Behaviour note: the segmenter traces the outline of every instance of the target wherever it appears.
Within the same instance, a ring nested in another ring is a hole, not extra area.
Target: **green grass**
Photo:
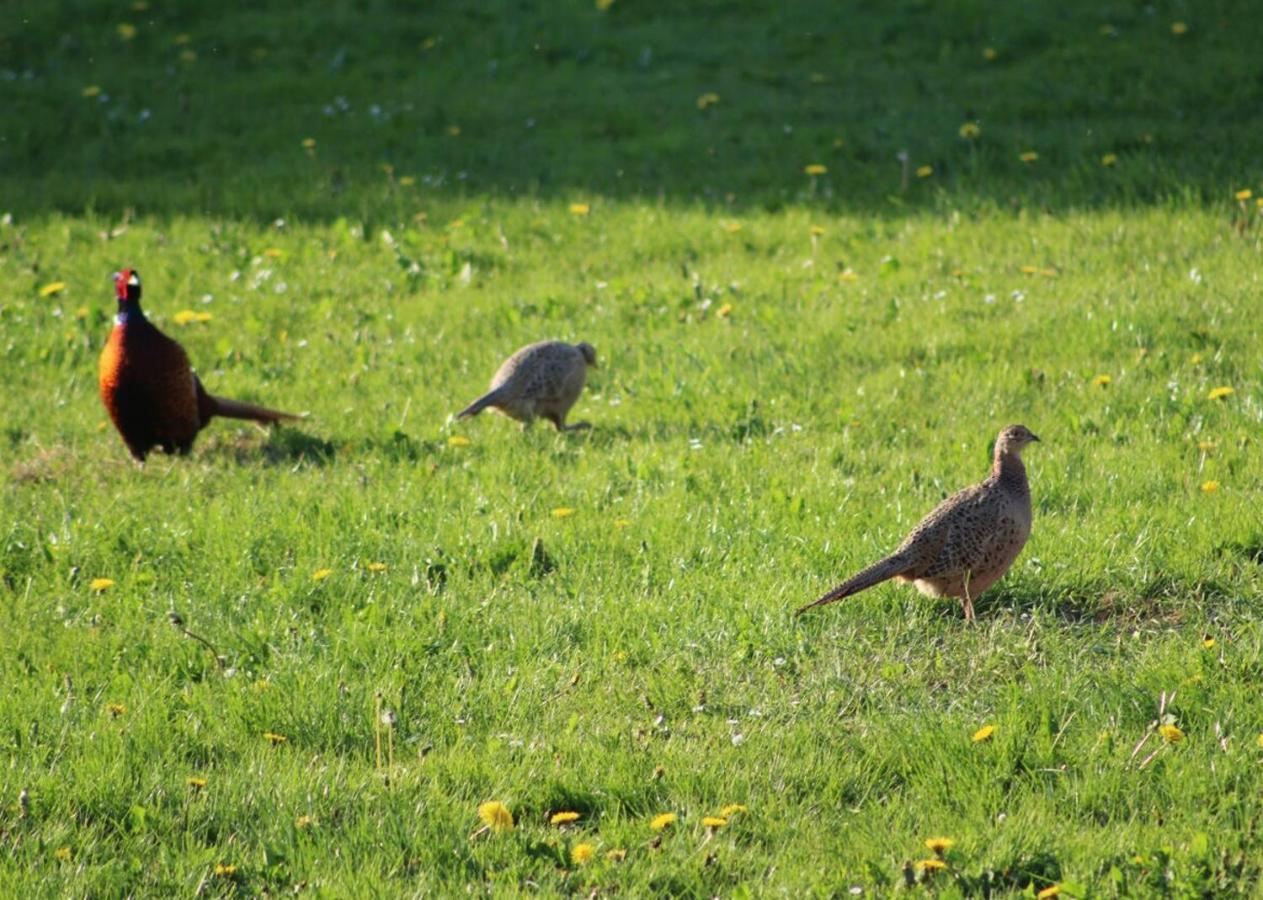
[[[508,3],[482,12],[346,2],[322,19],[264,3],[242,13],[31,3],[2,27],[1,189],[0,298],[0,472],[0,884],[15,895],[273,895],[302,887],[319,896],[544,893],[707,896],[892,894],[933,835],[957,841],[929,893],[1015,895],[1060,883],[1077,896],[1248,894],[1261,876],[1263,673],[1258,224],[1233,191],[1258,184],[1259,135],[1242,118],[1260,102],[1251,6],[1036,4],[1023,20],[997,21],[990,3],[696,6],[683,13],[620,1],[604,14],[583,3],[538,14]],[[1024,422],[1044,439],[1027,452],[1037,522],[1028,548],[966,626],[955,608],[889,584],[795,621],[788,612],[888,549],[945,493],[983,476],[998,427]],[[114,312],[108,273],[128,263],[143,272],[150,317],[183,342],[211,391],[312,414],[295,429],[214,422],[188,457],[133,467],[96,398],[95,364]],[[496,416],[450,422],[515,347],[546,336],[592,341],[602,361],[576,411],[591,432],[525,431]],[[507,803],[518,829],[475,837],[481,801]],[[935,172],[900,189],[899,149]],[[712,835],[700,821],[734,802],[749,807]],[[1165,713],[1185,738],[1164,746],[1154,727]],[[680,818],[656,843],[649,819],[669,810]],[[170,625],[173,610],[225,660]],[[561,809],[584,814],[565,832],[546,824]],[[183,309],[211,312],[209,323],[175,324]],[[598,851],[584,867],[568,860],[581,841]],[[388,734],[374,724],[379,705],[396,715]],[[956,129],[976,119],[984,132],[971,144]],[[339,95],[350,111],[320,114]]]

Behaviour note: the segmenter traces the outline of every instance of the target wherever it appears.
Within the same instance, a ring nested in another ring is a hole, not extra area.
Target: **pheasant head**
[[[113,274],[116,297],[118,302],[118,313],[116,321],[120,323],[126,322],[129,316],[134,315],[141,316],[140,300],[142,291],[139,273],[135,269],[125,268]]]

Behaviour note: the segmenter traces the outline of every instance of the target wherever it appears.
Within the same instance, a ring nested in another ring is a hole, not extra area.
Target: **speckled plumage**
[[[1004,427],[997,438],[991,475],[984,481],[951,495],[929,513],[891,555],[864,569],[817,600],[798,610],[798,614],[815,606],[832,603],[892,578],[913,583],[923,594],[960,598],[967,619],[974,619],[972,601],[1006,573],[1026,543],[1032,526],[1030,491],[1020,451],[1037,437],[1022,425]]]
[[[536,416],[548,419],[559,429],[588,427],[586,422],[566,427],[565,419],[584,387],[588,366],[596,366],[596,351],[588,343],[570,344],[559,341],[543,341],[528,345],[518,350],[501,365],[492,379],[488,392],[460,412],[456,418],[475,416],[485,408],[492,408],[511,418],[528,425]]]
[[[140,463],[155,446],[167,453],[188,453],[198,432],[215,416],[251,419],[266,424],[297,417],[290,414],[207,394],[191,367],[183,347],[148,321],[140,307],[141,286],[138,273],[126,269],[114,276],[120,312],[99,360],[99,385],[102,402],[133,457]]]

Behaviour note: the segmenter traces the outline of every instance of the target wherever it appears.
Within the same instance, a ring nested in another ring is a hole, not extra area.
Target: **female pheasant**
[[[268,424],[297,416],[208,394],[192,370],[183,347],[149,322],[140,307],[141,285],[139,273],[129,268],[113,275],[118,305],[116,321],[99,361],[99,384],[102,401],[132,456],[141,464],[155,445],[166,453],[188,454],[198,432],[216,415],[257,421]]]
[[[528,426],[537,417],[547,418],[559,431],[589,428],[589,423],[582,422],[566,425],[565,420],[571,408],[577,400],[585,384],[588,367],[596,368],[596,352],[592,345],[584,342],[572,345],[561,341],[549,340],[531,344],[519,349],[502,364],[493,377],[488,391],[459,413],[456,418],[465,418],[478,415],[484,409],[491,408]]]
[[[1031,532],[1032,512],[1029,485],[1021,454],[1027,445],[1040,439],[1023,425],[1010,425],[1001,430],[995,444],[991,475],[984,481],[953,494],[931,511],[892,554],[864,569],[818,599],[796,611],[796,615],[814,607],[836,602],[892,578],[913,583],[921,593],[936,597],[948,596],[959,598],[967,621],[975,618],[972,600],[1005,575],[1023,548]]]

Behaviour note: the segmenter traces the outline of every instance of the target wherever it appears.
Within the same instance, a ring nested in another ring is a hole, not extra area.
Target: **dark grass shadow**
[[[1042,588],[1021,580],[1001,583],[974,601],[975,612],[980,619],[1028,614],[1052,615],[1069,625],[1112,626],[1124,628],[1147,626],[1177,627],[1188,621],[1190,608],[1196,608],[1200,615],[1212,618],[1227,617],[1240,603],[1238,594],[1230,586],[1211,580],[1186,580],[1160,576],[1142,584],[1126,585],[1089,580],[1072,587]]]
[[[337,446],[328,439],[314,435],[294,426],[278,425],[264,431],[260,429],[235,435],[216,435],[200,452],[207,459],[225,459],[239,465],[261,464],[273,466],[298,466],[323,467],[332,463],[338,454]]]
[[[595,216],[604,197],[707,204],[721,210],[775,209],[787,204],[895,215],[971,202],[1052,210],[1189,199],[1229,203],[1263,155],[1263,131],[1243,126],[1263,103],[1255,58],[1263,23],[1250,0],[1223,0],[1207,8],[1101,4],[1088,0],[1035,0],[1012,14],[980,0],[943,4],[925,0],[702,3],[616,2],[602,10],[589,0],[533,5],[512,0],[416,5],[396,0],[336,0],[316,10],[272,0],[245,5],[153,4],[139,12],[102,0],[19,0],[0,24],[0,192],[7,210],[26,217],[55,210],[166,215],[197,213],[268,221],[279,216],[404,220],[440,202],[518,196],[591,200]]]

